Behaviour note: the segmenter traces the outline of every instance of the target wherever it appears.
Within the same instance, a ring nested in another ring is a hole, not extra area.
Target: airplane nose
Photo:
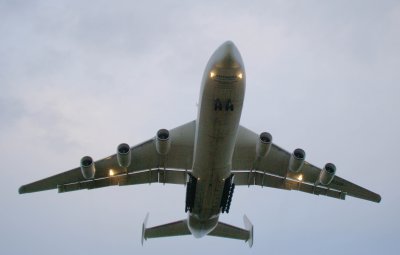
[[[215,51],[215,52],[213,57],[215,66],[219,68],[231,68],[242,67],[242,59],[240,54],[237,48],[233,42],[229,41],[228,41],[224,43]]]

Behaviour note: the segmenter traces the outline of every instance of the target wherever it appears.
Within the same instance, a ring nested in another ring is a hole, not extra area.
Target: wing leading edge
[[[380,195],[348,181],[336,175],[329,185],[323,185],[318,182],[321,169],[307,162],[306,161],[300,171],[295,173],[288,170],[289,161],[291,154],[273,143],[267,157],[256,158],[256,144],[258,140],[258,135],[246,128],[240,126],[232,164],[233,164],[233,171],[235,175],[235,185],[255,185],[290,190],[297,190],[317,195],[324,195],[340,199],[345,199],[346,195],[375,202],[381,202]]]

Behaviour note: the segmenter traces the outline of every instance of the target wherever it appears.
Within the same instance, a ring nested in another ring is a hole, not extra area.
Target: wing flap
[[[156,169],[154,170],[149,170],[116,176],[73,183],[65,184],[58,185],[58,192],[61,193],[79,190],[86,189],[93,189],[106,187],[111,186],[121,186],[143,184],[157,183],[180,184],[186,184],[186,176],[188,174],[184,171],[176,170],[162,170]],[[165,176],[169,176],[165,178]]]
[[[326,187],[322,186],[316,186],[311,184],[277,176],[262,173],[258,172],[248,172],[244,171],[242,172],[235,172],[235,177],[234,179],[235,185],[248,185],[246,186],[255,185],[265,187],[275,188],[287,190],[295,190],[304,192],[316,195],[322,195],[344,200],[346,196],[346,192],[343,192],[339,190],[330,189]]]
[[[158,171],[159,176],[159,181],[160,183],[177,184],[186,184],[188,176],[188,172],[186,169],[185,171],[179,170],[165,170],[162,169]]]

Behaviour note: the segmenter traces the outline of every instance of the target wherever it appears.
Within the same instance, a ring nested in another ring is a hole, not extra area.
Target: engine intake
[[[289,162],[289,170],[293,172],[298,172],[302,167],[304,163],[305,157],[305,151],[299,148],[296,148],[291,155]]]
[[[90,156],[85,156],[81,158],[80,165],[82,174],[85,179],[93,179],[95,175],[95,166],[93,160]]]
[[[319,177],[319,183],[323,184],[324,185],[329,185],[332,181],[335,175],[336,171],[336,167],[335,165],[331,163],[327,163],[321,171]]]
[[[260,133],[256,148],[257,157],[263,157],[267,156],[270,150],[272,142],[272,136],[271,134],[267,132]]]
[[[161,155],[165,155],[169,152],[170,146],[170,139],[169,131],[165,129],[161,129],[157,132],[155,142],[157,152]]]
[[[125,143],[121,143],[117,148],[117,159],[119,166],[126,168],[130,166],[131,162],[131,150],[129,145]]]

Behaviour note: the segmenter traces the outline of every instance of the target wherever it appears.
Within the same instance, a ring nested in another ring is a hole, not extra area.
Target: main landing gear
[[[185,212],[189,211],[191,213],[194,206],[195,194],[196,190],[197,180],[193,175],[189,173],[189,179],[186,185],[187,185],[186,195]]]
[[[223,192],[221,200],[220,207],[222,213],[229,213],[231,203],[235,186],[234,182],[233,181],[234,175],[232,174],[225,180]]]

